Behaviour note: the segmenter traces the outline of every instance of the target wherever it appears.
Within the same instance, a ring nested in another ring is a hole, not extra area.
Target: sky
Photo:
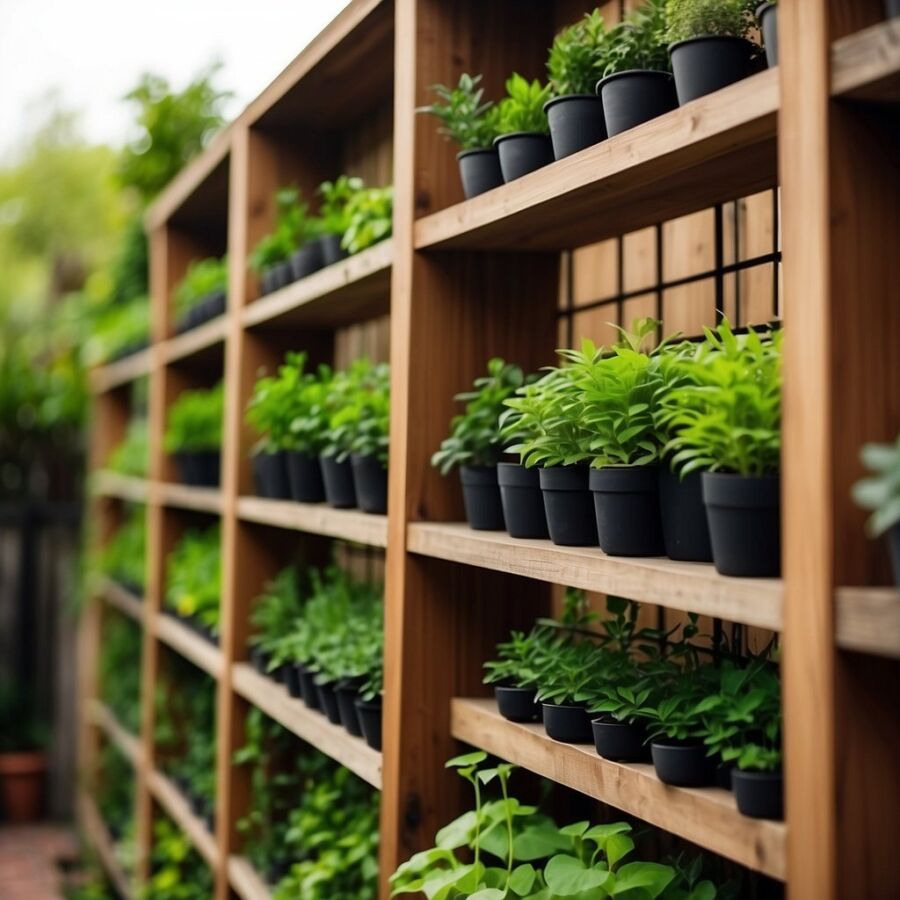
[[[51,91],[59,91],[63,107],[82,112],[82,131],[89,141],[122,145],[130,136],[131,109],[120,100],[146,70],[165,76],[179,89],[215,58],[224,63],[217,85],[235,92],[226,110],[228,119],[235,117],[346,4],[349,0],[156,0],[139,3],[128,0],[0,0],[0,160],[9,156],[21,138],[41,118],[40,111]]]

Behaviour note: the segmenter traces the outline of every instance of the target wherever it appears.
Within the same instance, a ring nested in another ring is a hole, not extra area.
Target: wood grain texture
[[[85,791],[80,790],[78,797],[79,824],[86,840],[96,853],[103,870],[123,900],[132,900],[136,895],[130,880],[123,869],[116,855],[115,848],[109,831],[102,819],[94,801]]]
[[[160,613],[155,618],[154,632],[159,639],[173,650],[215,679],[219,678],[224,668],[223,657],[221,649],[196,633],[171,615]]]
[[[94,473],[91,477],[91,490],[95,495],[120,499],[136,503],[145,503],[148,497],[149,489],[149,483],[146,479],[129,476],[107,470],[102,470]]]
[[[228,858],[228,876],[231,887],[241,900],[271,900],[271,891],[268,885],[255,869],[247,858],[240,856],[234,855]]]
[[[170,507],[214,514],[221,514],[223,506],[223,499],[221,489],[197,487],[170,482],[163,482],[156,486],[160,504]]]
[[[887,20],[841,38],[834,42],[832,50],[831,77],[831,91],[833,96],[885,103],[895,103],[900,101],[900,24],[895,20]]]
[[[155,770],[149,773],[148,782],[153,796],[166,813],[185,834],[194,847],[212,868],[217,868],[219,861],[219,853],[215,838],[207,828],[203,820],[194,813],[188,801],[180,792],[174,783],[160,772]]]
[[[142,751],[139,738],[126,730],[119,722],[108,706],[98,700],[93,700],[88,704],[87,715],[91,722],[103,732],[108,739],[136,769],[140,765]]]
[[[149,375],[152,367],[152,355],[150,347],[116,361],[100,366],[92,370],[90,374],[90,383],[92,391],[96,394],[103,393],[124,386],[137,379]]]
[[[900,591],[892,588],[839,588],[837,594],[836,620],[837,642],[842,649],[900,659]]]
[[[284,686],[258,673],[248,663],[237,663],[233,670],[233,682],[235,691],[309,745],[343,765],[374,787],[380,789],[382,784],[381,771],[381,753],[371,749],[362,738],[353,737],[342,726],[332,724],[322,712],[310,710],[300,699],[291,697]]]
[[[508,722],[500,716],[494,700],[455,698],[451,708],[452,733],[457,739],[594,798],[745,866],[781,880],[785,878],[785,824],[774,821],[751,819],[739,814],[732,793],[719,788],[688,789],[666,786],[657,778],[652,764],[624,764],[599,758],[593,745],[561,744],[548,737],[540,724],[520,724]]]
[[[103,597],[108,604],[140,625],[143,623],[144,611],[144,603],[143,598],[133,594],[127,589],[113,580],[102,576],[97,578],[95,585],[95,593]]]
[[[165,362],[169,364],[202,356],[211,362],[219,361],[220,366],[223,353],[223,347],[227,326],[227,317],[222,315],[188,331],[170,338],[162,344],[162,356]]]

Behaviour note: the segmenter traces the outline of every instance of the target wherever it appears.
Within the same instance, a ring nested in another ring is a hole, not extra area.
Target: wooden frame
[[[473,201],[461,203],[453,152],[413,110],[427,99],[429,85],[479,70],[492,91],[512,68],[535,73],[553,30],[589,5],[577,1],[355,0],[164,193],[149,212],[153,337],[150,349],[92,373],[97,403],[92,445],[94,507],[102,540],[115,526],[118,502],[146,502],[149,532],[146,597],[141,601],[107,582],[96,585],[98,599],[143,623],[142,734],[127,736],[98,700],[93,663],[103,616],[87,614],[82,631],[82,765],[91,767],[100,732],[125,749],[138,771],[139,879],[146,876],[155,804],[178,821],[216,872],[216,897],[265,898],[269,891],[243,857],[235,823],[247,806],[249,785],[230,763],[251,704],[382,790],[381,842],[382,898],[389,873],[459,809],[457,785],[442,769],[458,740],[480,747],[786,882],[790,897],[830,900],[849,882],[867,897],[887,896],[900,880],[892,839],[899,827],[897,806],[872,800],[898,793],[896,661],[900,656],[900,595],[887,587],[883,553],[863,537],[861,513],[847,499],[861,442],[892,437],[900,422],[899,259],[885,249],[900,233],[897,110],[876,106],[900,99],[900,24],[878,22],[878,2],[803,0],[779,5],[782,65]],[[784,430],[784,579],[728,579],[701,565],[606,558],[602,553],[472,531],[461,524],[459,489],[427,464],[453,410],[452,397],[496,354],[533,368],[550,361],[555,346],[559,252],[776,185],[782,191],[784,316],[788,328]],[[666,790],[645,767],[608,764],[579,747],[552,746],[538,729],[506,724],[483,697],[479,668],[497,640],[550,608],[559,582],[784,633],[787,825],[742,819],[722,793]],[[292,343],[326,360],[340,355],[342,330],[389,313],[392,388],[389,514],[385,517],[252,498],[243,409],[260,365],[272,366]],[[277,533],[318,550],[331,538],[387,549],[385,752],[378,755],[267,684],[245,663],[251,601],[278,564]],[[309,191],[328,171],[329,152],[379,174],[393,155],[394,238],[260,300],[243,264],[250,248],[271,224],[273,189],[290,178]],[[218,682],[217,822],[212,835],[154,765],[152,697],[163,643],[203,669]],[[216,649],[162,613],[164,559],[186,515],[219,516],[223,535],[222,636]],[[197,491],[178,484],[160,443],[168,406],[181,389],[225,378],[226,410],[222,488]],[[195,331],[172,336],[168,296],[192,258],[227,245],[231,268],[227,314]],[[109,451],[125,432],[129,383],[150,375],[151,468],[147,480],[121,478],[103,470]],[[95,808],[81,804],[82,822],[104,858],[108,848]],[[360,86],[359,67],[370,67],[371,82]],[[377,150],[359,155],[363,134]],[[321,103],[326,87],[336,108]]]

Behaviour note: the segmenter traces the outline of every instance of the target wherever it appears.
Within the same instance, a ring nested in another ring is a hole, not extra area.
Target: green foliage
[[[132,734],[137,735],[140,730],[140,666],[142,639],[140,627],[123,615],[109,615],[104,622],[102,640],[100,647],[98,671],[101,697],[121,725]]]
[[[336,372],[328,385],[327,406],[329,417],[323,453],[343,460],[351,453],[374,455],[386,466],[388,458],[390,395],[390,376],[388,363],[374,364],[365,357],[353,362],[347,370]]]
[[[110,453],[106,466],[108,470],[132,477],[143,478],[147,476],[149,461],[149,429],[146,417],[134,418],[129,422],[125,437]]]
[[[531,82],[515,72],[506,82],[507,96],[500,101],[497,108],[497,130],[500,135],[518,132],[548,133],[549,128],[543,106],[552,97],[550,84],[542,86],[536,78]]]
[[[117,249],[109,266],[110,292],[108,301],[114,304],[125,303],[135,298],[149,295],[149,249],[142,215],[138,213],[132,216],[123,228]]]
[[[483,149],[491,146],[497,134],[497,110],[492,101],[483,101],[483,89],[480,85],[482,75],[473,76],[463,73],[456,87],[452,88],[442,85],[435,85],[432,89],[438,97],[437,101],[415,111],[433,115],[441,121],[439,132],[460,146],[461,150]]]
[[[300,576],[296,567],[290,566],[279,572],[276,577],[267,583],[263,592],[255,601],[250,618],[256,632],[250,642],[270,652],[276,649],[303,614],[304,600],[301,593],[302,586]]]
[[[474,379],[474,390],[457,394],[454,400],[466,404],[464,412],[454,417],[450,422],[451,435],[442,442],[440,449],[430,458],[432,465],[440,468],[442,474],[446,475],[453,467],[461,465],[494,465],[502,455],[504,438],[501,433],[499,421],[505,409],[504,402],[528,381],[520,368],[499,358],[492,358],[487,365],[488,374]]]
[[[326,181],[321,183],[318,190],[321,200],[319,212],[321,234],[343,235],[350,226],[351,211],[350,206],[352,199],[365,188],[362,178],[342,175],[333,181]]]
[[[757,27],[755,16],[756,0],[666,0],[665,11],[667,23],[667,41],[673,42],[706,35],[746,37]]]
[[[597,8],[576,23],[561,31],[556,37],[550,51],[547,66],[549,83],[555,96],[575,94],[594,94],[596,84],[603,75],[604,55],[609,38],[602,15]]]
[[[347,204],[346,213],[348,223],[340,245],[352,256],[389,237],[392,232],[393,200],[393,189],[391,185],[379,188],[364,188],[354,193]]]
[[[165,607],[182,617],[194,619],[214,633],[218,631],[220,606],[221,580],[220,551],[220,527],[216,524],[204,530],[192,529],[185,532],[167,558],[166,577]]]
[[[673,434],[666,447],[673,467],[683,475],[695,470],[723,471],[745,475],[762,475],[780,471],[781,423],[781,350],[784,332],[777,330],[766,335],[754,332],[736,337],[726,319],[714,330],[705,328],[706,342],[694,355],[682,357],[677,366],[684,378],[684,383],[675,386],[663,396],[657,423]]]
[[[632,70],[672,71],[666,43],[666,0],[648,0],[631,12],[611,30],[602,51],[601,69],[604,77],[615,73]]]
[[[150,857],[151,877],[139,896],[143,900],[209,900],[213,895],[214,881],[212,872],[193,846],[189,838],[168,819],[160,816],[154,821],[154,838]]]
[[[131,763],[113,743],[105,743],[100,749],[97,762],[97,776],[94,780],[92,792],[100,815],[115,842],[133,828],[136,787],[133,768]]]
[[[37,713],[30,693],[25,686],[8,680],[5,676],[0,678],[0,753],[43,750],[48,745],[49,733],[48,725]]]
[[[873,474],[869,477],[861,480],[853,486],[853,496],[857,504],[873,513],[867,524],[871,537],[878,537],[900,521],[900,434],[894,444],[868,444],[863,447],[860,454],[863,465]]]
[[[169,409],[168,423],[164,439],[166,453],[209,451],[219,450],[222,442],[222,425],[224,398],[223,386],[221,382],[210,389],[185,390],[178,397]]]
[[[276,218],[274,231],[260,239],[248,260],[250,268],[259,273],[272,266],[287,259],[294,251],[318,236],[321,232],[320,221],[309,214],[309,205],[301,199],[299,190],[295,187],[282,187],[275,194]]]
[[[140,296],[125,302],[107,306],[97,314],[92,335],[85,349],[85,360],[92,365],[108,362],[148,343],[150,335],[150,305],[148,296]]]
[[[220,259],[213,257],[192,261],[184,277],[175,288],[173,297],[176,316],[181,317],[211,295],[220,291],[227,291],[228,275],[227,255]]]
[[[98,563],[99,570],[112,579],[127,587],[143,592],[145,580],[146,534],[146,513],[144,505],[134,505],[126,509],[121,523],[100,552]]]

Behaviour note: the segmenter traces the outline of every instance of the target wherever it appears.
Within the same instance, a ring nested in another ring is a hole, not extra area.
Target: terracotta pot
[[[47,763],[46,755],[42,752],[0,753],[0,806],[6,821],[13,823],[36,822],[42,816]]]

